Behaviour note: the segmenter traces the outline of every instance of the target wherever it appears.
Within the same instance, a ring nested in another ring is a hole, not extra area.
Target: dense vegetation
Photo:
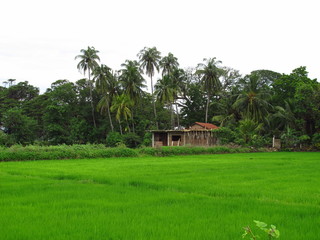
[[[267,70],[252,71],[249,75],[241,76],[237,70],[223,66],[221,62],[214,58],[206,59],[195,68],[181,69],[177,58],[171,53],[162,57],[160,52],[155,48],[145,48],[139,52],[137,60],[126,60],[121,66],[121,70],[113,70],[104,64],[100,64],[99,51],[92,47],[81,50],[75,61],[79,70],[84,73],[84,78],[74,82],[59,80],[53,83],[43,94],[39,94],[39,89],[26,82],[15,83],[15,79],[9,79],[0,90],[0,145],[10,146],[16,143],[49,145],[68,144],[101,143],[113,146],[124,144],[129,147],[146,146],[150,145],[150,135],[145,130],[158,129],[169,129],[187,127],[195,121],[214,123],[222,127],[217,133],[222,143],[235,143],[239,145],[262,146],[270,145],[272,136],[283,139],[283,147],[311,146],[320,149],[320,85],[316,79],[309,79],[306,67],[300,67],[287,74],[282,74]],[[145,91],[146,81],[145,76],[152,81],[151,94]],[[159,79],[154,78],[161,75]]]
[[[0,162],[0,219],[1,239],[12,240],[20,239],[29,240],[99,239],[129,240],[136,239],[175,240],[212,239],[226,240],[241,239],[242,227],[253,224],[253,220],[261,220],[276,225],[281,232],[281,239],[299,240],[304,239],[319,239],[319,215],[320,153],[292,153],[276,152],[274,153],[264,153],[209,155],[167,157],[160,158],[152,157],[95,159],[47,161]]]
[[[18,145],[14,145],[10,147],[0,147],[0,161],[16,161],[39,160],[49,160],[68,159],[99,158],[122,157],[154,156],[165,156],[199,154],[235,153],[246,153],[263,151],[265,152],[269,149],[261,148],[257,149],[253,148],[241,147],[232,148],[225,146],[203,147],[190,147],[186,146],[174,147],[167,147],[155,148],[147,147],[135,149],[128,148],[124,146],[114,147],[107,147],[102,144],[82,144],[80,145],[76,144],[74,145],[42,146],[38,146],[30,145],[26,146]]]

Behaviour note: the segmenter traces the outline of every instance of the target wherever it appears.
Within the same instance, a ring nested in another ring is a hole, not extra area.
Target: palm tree
[[[114,129],[110,112],[110,104],[113,94],[114,96],[115,86],[116,80],[114,75],[112,74],[111,69],[107,66],[102,64],[101,66],[94,69],[93,73],[94,77],[93,80],[95,81],[96,87],[98,93],[102,94],[102,97],[98,103],[97,108],[102,114],[107,113],[109,120],[111,128],[111,131],[114,131]]]
[[[170,106],[171,116],[171,122],[172,128],[174,128],[173,113],[174,92],[174,87],[173,85],[172,78],[168,75],[166,75],[161,78],[163,79],[158,80],[155,86],[155,95],[158,101],[159,101],[164,104],[168,104]]]
[[[183,91],[184,87],[185,89],[186,81],[186,74],[184,70],[183,69],[175,68],[174,68],[171,74],[174,97],[174,101],[176,109],[177,119],[177,124],[179,129],[180,127],[180,123],[179,110],[178,105],[179,105],[178,101],[179,97]]]
[[[131,113],[130,106],[131,108],[134,104],[133,102],[128,95],[123,93],[124,94],[119,95],[114,97],[112,107],[111,105],[111,110],[112,112],[116,112],[116,119],[119,123],[120,127],[120,131],[122,135],[121,120],[123,118],[127,121],[128,119],[128,117],[131,117]],[[128,128],[130,132],[130,128],[127,122]]]
[[[163,57],[159,63],[162,69],[162,76],[166,75],[170,75],[174,69],[175,69],[179,67],[178,59],[171,53],[169,53],[168,56]]]
[[[124,91],[130,98],[136,102],[141,98],[144,92],[142,89],[143,88],[147,86],[144,84],[145,80],[142,75],[142,73],[140,69],[139,70],[139,65],[137,61],[134,61],[126,60],[124,64],[120,65],[123,67],[120,71],[121,75],[120,76],[120,82],[124,90]]]
[[[243,112],[244,116],[257,122],[261,122],[266,119],[267,114],[272,107],[268,101],[272,96],[263,88],[259,88],[259,84],[260,78],[256,75],[252,75],[246,77],[243,82],[243,92],[238,95],[237,99],[233,105],[234,108],[238,110]]]
[[[151,81],[151,90],[154,113],[154,115],[155,119],[157,128],[158,128],[157,116],[155,103],[153,87],[153,82],[152,77],[154,76],[156,69],[159,73],[159,62],[161,58],[160,53],[156,48],[157,47],[149,48],[145,47],[144,49],[140,51],[138,55],[139,59],[139,62],[142,69],[145,69],[145,73],[150,77]]]
[[[251,119],[244,119],[239,121],[239,132],[241,136],[242,136],[245,143],[249,143],[254,135],[258,134],[261,130],[263,126],[263,124],[262,123],[258,123],[255,121]]]
[[[8,79],[9,85],[10,88],[16,80],[17,79]]]
[[[207,123],[208,117],[208,113],[210,98],[213,93],[219,91],[221,87],[221,83],[219,79],[220,75],[222,74],[222,70],[216,66],[222,62],[220,61],[216,61],[216,58],[211,58],[207,59],[204,59],[204,62],[207,62],[198,64],[196,72],[196,74],[200,75],[203,88],[207,95],[206,112],[205,118],[205,122]]]
[[[172,80],[173,79],[169,77],[171,76],[165,75],[162,79],[158,80],[155,86],[155,95],[158,100],[162,103],[166,104],[170,104],[173,102],[174,98],[174,90]]]
[[[284,107],[279,106],[275,106],[274,109],[274,113],[268,115],[268,119],[270,124],[271,130],[276,131],[284,131],[284,130],[289,128],[291,129],[295,129],[296,127],[295,123],[296,119],[293,112],[292,100],[289,99],[284,101]]]
[[[124,90],[125,95],[126,94],[136,103],[140,102],[141,99],[144,93],[143,88],[147,86],[144,84],[145,80],[142,75],[142,71],[139,69],[139,65],[137,61],[133,61],[128,60],[127,59],[125,63],[120,66],[123,67],[120,71],[120,82]],[[133,110],[131,115],[132,123],[132,127],[134,133],[135,131],[135,127],[133,119]]]
[[[83,71],[84,75],[88,72],[88,80],[90,91],[90,99],[92,112],[92,116],[94,125],[96,128],[96,124],[94,112],[93,99],[92,93],[93,89],[93,84],[91,81],[91,73],[95,68],[99,66],[97,60],[100,61],[100,59],[98,55],[96,55],[100,52],[93,47],[88,47],[87,50],[83,49],[79,51],[83,54],[75,56],[75,59],[80,59],[80,61],[77,66],[78,69]]]

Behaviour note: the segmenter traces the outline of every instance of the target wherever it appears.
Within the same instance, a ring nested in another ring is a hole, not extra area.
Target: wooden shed
[[[152,147],[171,146],[184,146],[188,145],[193,146],[212,146],[216,144],[217,140],[211,130],[219,128],[216,125],[208,123],[195,122],[193,125],[186,129],[180,130],[155,130],[151,131],[152,135]]]

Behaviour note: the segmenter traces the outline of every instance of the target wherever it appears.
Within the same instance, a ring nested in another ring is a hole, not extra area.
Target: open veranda
[[[0,162],[0,240],[71,239],[111,239],[115,240],[120,239],[185,239],[241,239],[243,227],[249,225],[259,234],[259,230],[254,228],[253,219],[276,225],[280,231],[282,239],[320,239],[320,153],[277,153],[226,154],[166,157],[146,157],[70,160],[29,161],[21,162]]]

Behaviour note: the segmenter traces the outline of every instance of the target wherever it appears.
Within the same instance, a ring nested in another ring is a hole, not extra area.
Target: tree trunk
[[[175,126],[174,125],[174,113],[173,104],[175,103],[171,102],[173,103],[170,103],[171,117],[171,124],[173,130]]]
[[[96,128],[96,124],[94,111],[93,100],[93,91],[92,87],[93,88],[91,80],[90,69],[88,69],[89,78],[89,82],[90,96],[90,100],[92,113],[92,117],[94,125],[94,128]]]
[[[107,103],[107,110],[109,119],[112,132],[114,131],[114,127],[112,121],[112,120],[110,112],[109,101]]]
[[[152,98],[154,113],[154,114],[156,125],[157,130],[159,128],[158,125],[157,118],[156,107],[154,98],[153,83],[152,76],[150,76],[151,78],[151,86]]]
[[[177,119],[178,129],[180,129],[180,125],[179,112],[178,105],[176,102],[176,107]]]
[[[117,122],[119,122],[120,132],[121,135],[123,135],[122,130],[122,128],[120,120]]]
[[[207,123],[208,119],[208,110],[209,106],[210,96],[211,95],[207,94],[207,98],[206,109],[205,119],[205,123]]]
[[[135,126],[133,116],[133,111],[132,109],[131,117],[132,125],[132,130],[134,134],[135,132]]]

